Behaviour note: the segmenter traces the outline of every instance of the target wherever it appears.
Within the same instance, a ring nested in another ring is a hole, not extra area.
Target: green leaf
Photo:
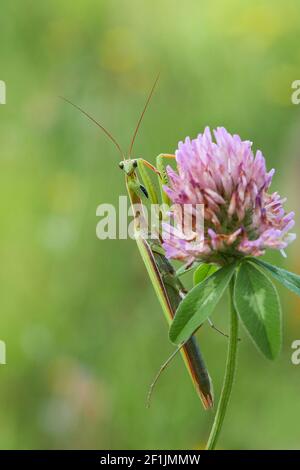
[[[195,286],[191,290],[180,303],[170,328],[169,335],[171,341],[176,344],[179,344],[187,340],[201,325],[211,314],[227,286],[236,268],[236,262],[220,269],[200,283]]]
[[[278,355],[281,345],[281,311],[279,299],[277,292],[273,284],[267,276],[258,268],[248,261],[244,261],[241,265],[238,271],[234,291],[234,301],[236,309],[247,331],[254,342],[261,352],[269,359],[273,359]]]
[[[219,269],[218,266],[211,264],[203,263],[196,269],[194,273],[193,278],[194,285],[198,284],[211,275]]]
[[[274,278],[290,290],[300,296],[300,276],[298,275],[273,265],[261,260],[254,258],[250,258],[251,262],[253,262],[266,269],[271,273]]]

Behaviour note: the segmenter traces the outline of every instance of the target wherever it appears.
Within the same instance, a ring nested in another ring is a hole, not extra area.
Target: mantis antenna
[[[74,107],[82,113],[95,124],[103,131],[114,144],[117,148],[120,153],[122,158],[125,159],[124,154],[120,146],[116,140],[109,131],[105,128],[90,115],[85,111],[77,105],[72,102],[64,97],[60,96],[59,98],[60,98]]]
[[[160,76],[160,73],[159,73],[156,78],[154,83],[151,89],[144,107],[139,119],[132,138],[130,146],[128,155],[131,156],[131,154],[135,140],[136,137],[141,123],[147,109],[149,103],[151,99],[156,86]]]

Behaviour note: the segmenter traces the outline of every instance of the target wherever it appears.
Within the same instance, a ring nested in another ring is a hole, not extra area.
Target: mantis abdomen
[[[181,282],[176,276],[175,272],[172,266],[164,255],[155,251],[144,237],[136,233],[136,240],[150,278],[167,320],[170,325],[178,306],[185,294],[185,290]],[[211,381],[202,355],[194,337],[191,337],[181,349],[181,353],[193,382],[197,392],[200,397],[205,409],[210,409],[213,405],[213,397]]]

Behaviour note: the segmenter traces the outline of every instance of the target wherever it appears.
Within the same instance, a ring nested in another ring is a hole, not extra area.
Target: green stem
[[[237,353],[238,335],[238,317],[235,309],[233,300],[234,278],[231,279],[230,286],[230,313],[231,317],[230,324],[230,331],[226,367],[224,381],[220,399],[211,432],[207,443],[206,450],[212,450],[214,449],[222,427],[232,389],[235,374]]]

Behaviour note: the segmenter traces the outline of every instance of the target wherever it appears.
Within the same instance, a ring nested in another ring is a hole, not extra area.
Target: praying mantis
[[[168,154],[160,154],[156,160],[156,167],[142,158],[135,158],[131,157],[134,142],[144,115],[158,81],[158,75],[149,94],[133,135],[129,151],[126,158],[119,144],[109,131],[100,124],[94,118],[81,108],[67,99],[62,98],[77,109],[101,129],[115,145],[122,157],[119,166],[125,175],[125,183],[132,209],[134,220],[134,237],[156,294],[169,325],[172,321],[178,306],[187,292],[172,265],[165,256],[159,238],[154,240],[146,236],[145,231],[144,208],[146,204],[157,204],[159,199],[151,179],[148,173],[149,168],[157,175],[162,200],[166,205],[170,202],[163,190],[163,185],[168,183],[168,179],[164,164],[165,159],[174,159],[176,155]],[[213,398],[212,383],[203,358],[194,336],[178,348],[181,354],[192,381],[205,409],[210,409],[213,405]]]

